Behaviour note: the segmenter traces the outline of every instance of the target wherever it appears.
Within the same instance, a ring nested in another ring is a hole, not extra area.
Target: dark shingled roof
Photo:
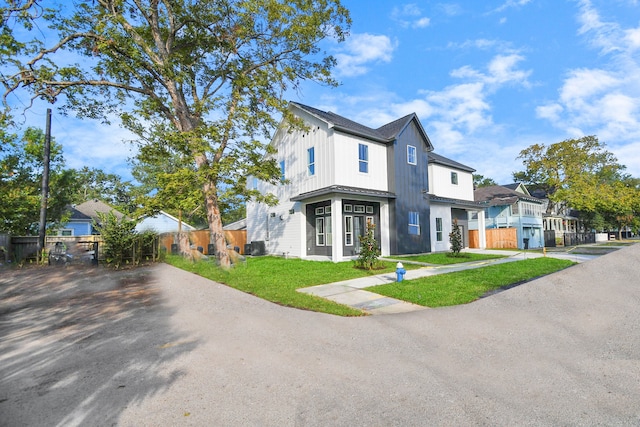
[[[71,208],[71,219],[76,220],[98,219],[97,212],[106,214],[112,211],[117,218],[120,219],[125,216],[118,211],[101,201],[94,199],[95,200],[90,200]]]
[[[337,185],[326,187],[316,190],[300,194],[290,199],[292,201],[299,201],[318,196],[337,193],[337,194],[354,195],[362,195],[371,197],[388,198],[396,198],[395,194],[384,191]]]
[[[311,114],[330,124],[335,128],[343,132],[367,138],[379,142],[388,143],[393,142],[411,121],[415,119],[417,125],[424,138],[429,150],[433,150],[433,147],[417,116],[413,113],[375,129],[366,126],[334,113],[325,111],[292,101],[291,103],[301,109],[306,111]]]
[[[520,199],[533,202],[543,203],[543,200],[528,196],[510,189],[504,186],[497,185],[493,186],[483,187],[477,188],[474,192],[474,200],[477,202],[482,202],[486,206],[493,206],[510,205],[515,203]]]
[[[475,169],[460,163],[447,158],[438,154],[434,152],[429,153],[429,158],[428,163],[434,163],[439,164],[450,167],[469,172],[475,172]]]

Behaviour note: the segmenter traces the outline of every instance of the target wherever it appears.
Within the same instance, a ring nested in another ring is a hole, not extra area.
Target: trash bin
[[[523,238],[524,248],[526,251],[529,247],[529,238]]]

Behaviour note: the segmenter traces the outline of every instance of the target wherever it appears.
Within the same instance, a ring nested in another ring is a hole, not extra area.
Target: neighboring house
[[[566,202],[561,202],[551,203],[545,190],[531,191],[532,195],[544,201],[543,228],[546,231],[554,231],[556,238],[562,240],[564,233],[583,233],[589,231],[585,228],[584,223],[579,217],[579,212],[569,207]]]
[[[185,232],[194,230],[196,228],[163,211],[159,211],[156,215],[145,217],[139,221],[135,228],[136,232],[153,231],[159,234],[171,232],[178,232],[180,229]]]
[[[504,186],[499,185],[477,188],[474,192],[475,201],[484,206],[486,228],[515,228],[517,232],[517,247],[523,250],[526,238],[529,248],[544,247],[543,219],[544,201],[532,196],[524,185],[517,183]]]
[[[107,214],[112,211],[118,219],[124,218],[123,214],[105,203],[96,199],[81,203],[70,207],[71,215],[69,221],[58,229],[58,235],[63,236],[74,236],[99,234],[94,225],[99,222],[98,213]]]
[[[275,186],[250,178],[249,185],[265,194],[271,193],[278,197],[279,205],[272,207],[254,202],[247,203],[247,242],[264,241],[267,253],[300,257],[325,256],[336,262],[357,255],[360,249],[359,237],[366,233],[367,223],[375,226],[374,234],[383,255],[426,253],[438,249],[436,219],[440,217],[441,236],[448,246],[451,216],[462,215],[462,205],[455,204],[457,200],[473,203],[471,169],[439,156],[431,163],[434,173],[442,173],[441,168],[454,170],[459,173],[458,188],[453,190],[445,185],[430,184],[429,167],[433,146],[416,115],[411,114],[376,129],[370,128],[333,113],[292,102],[290,106],[292,113],[302,119],[308,127],[302,131],[291,129],[282,123],[271,142],[281,172],[282,184]],[[437,207],[438,217],[431,216],[432,203]]]

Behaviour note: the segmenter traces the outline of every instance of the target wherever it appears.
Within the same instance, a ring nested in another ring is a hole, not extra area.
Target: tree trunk
[[[210,241],[214,246],[215,254],[220,266],[224,268],[229,268],[231,264],[230,258],[227,249],[227,243],[224,233],[218,201],[214,185],[210,183],[205,183],[204,189],[206,209],[210,232]]]
[[[188,233],[180,231],[177,233],[179,253],[184,257],[191,258],[193,257],[191,251],[189,237]]]

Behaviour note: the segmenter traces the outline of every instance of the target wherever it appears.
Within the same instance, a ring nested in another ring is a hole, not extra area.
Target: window
[[[373,206],[368,206],[370,205],[366,206],[366,213],[369,214],[373,214],[374,212]]]
[[[368,173],[368,146],[367,146],[363,144],[359,144],[358,150],[359,166],[359,172],[364,173]]]
[[[324,246],[325,244],[325,230],[324,226],[325,224],[324,222],[325,218],[323,217],[318,217],[320,218],[316,218],[316,246]]]
[[[281,181],[285,181],[285,162],[283,159],[280,163],[280,165]]]
[[[458,176],[457,172],[451,172],[451,184],[456,185],[458,185]]]
[[[353,246],[353,217],[351,216],[345,216],[345,245],[348,246]]]
[[[63,236],[72,236],[73,234],[73,230],[69,229],[62,229],[60,235]]]
[[[354,210],[355,213],[365,213],[365,206],[363,205],[355,205]]]
[[[325,212],[325,208],[323,207],[317,207],[315,210],[315,214],[318,215],[323,215]]]
[[[436,241],[440,242],[443,241],[443,227],[442,218],[436,218]]]
[[[307,150],[308,166],[308,175],[310,176],[314,176],[315,174],[315,152],[314,147],[312,147]]]
[[[407,149],[407,163],[412,165],[416,165],[417,163],[417,156],[416,147],[408,144]]]
[[[409,220],[408,231],[410,235],[420,235],[419,214],[418,212],[409,212]]]
[[[344,212],[352,212],[353,210],[353,206],[350,204],[345,204],[344,207]]]

